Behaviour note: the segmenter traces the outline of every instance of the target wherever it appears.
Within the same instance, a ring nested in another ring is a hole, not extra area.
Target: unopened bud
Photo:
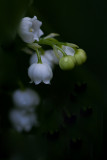
[[[63,70],[69,70],[74,68],[75,64],[75,60],[74,56],[66,55],[68,56],[64,56],[60,59],[59,64],[60,68]]]
[[[74,56],[75,56],[76,63],[77,65],[81,65],[83,63],[87,60],[87,56],[85,51],[82,49],[77,49],[77,50]]]

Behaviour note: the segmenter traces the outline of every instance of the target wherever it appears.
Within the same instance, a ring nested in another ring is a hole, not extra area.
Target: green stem
[[[54,47],[54,46],[59,50],[60,50],[64,57],[65,56],[67,55],[61,47],[58,47],[63,44],[63,43],[55,41],[52,41],[47,39],[43,40],[45,39],[41,39],[38,43],[39,44],[43,44],[51,46],[53,49]]]
[[[25,89],[25,87],[21,81],[19,79],[18,84],[19,86],[22,91],[26,90]]]
[[[42,64],[41,56],[38,50],[39,49],[35,49],[37,54],[38,59],[38,63],[41,63]]]
[[[55,45],[55,47],[59,50],[60,50],[63,55],[64,56],[68,55],[64,52],[64,50],[58,46]]]

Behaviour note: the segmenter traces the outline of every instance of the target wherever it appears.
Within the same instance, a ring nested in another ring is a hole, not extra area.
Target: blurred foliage
[[[7,160],[7,159],[18,160],[28,160],[26,159],[35,160],[51,160],[55,159],[68,160],[75,159],[86,160],[94,160],[99,158],[102,154],[103,124],[103,119],[106,123],[106,102],[106,83],[107,79],[106,74],[106,69],[107,65],[106,60],[107,56],[106,51],[106,31],[107,23],[105,22],[107,13],[106,10],[106,3],[95,0],[95,1],[90,0],[86,1],[84,0],[80,1],[62,0],[57,1],[57,0],[52,1],[48,0],[42,1],[22,0],[0,0],[0,23],[1,21],[0,30],[0,96],[1,102],[0,122],[1,126],[0,131],[2,141],[1,142],[1,146],[0,159]],[[29,84],[29,79],[27,75],[27,69],[29,65],[29,55],[24,54],[20,49],[23,44],[17,35],[17,30],[20,19],[25,16],[33,17],[35,14],[43,23],[42,29],[46,35],[52,32],[60,33],[62,41],[72,42],[77,44],[87,52],[88,58],[87,62],[81,67],[76,67],[74,70],[65,72],[56,67],[54,71],[54,78],[49,86],[42,84],[38,86]],[[11,99],[11,95],[14,89],[18,88],[18,80],[20,80],[24,83],[26,87],[30,87],[38,91],[41,97],[41,103],[37,110],[40,127],[32,129],[30,133],[24,133],[20,134],[13,130],[8,119],[8,112],[13,106]]]
[[[6,0],[0,0],[0,24],[1,22],[0,29],[0,42],[4,42],[5,40],[5,42],[10,40],[10,41],[15,38],[16,34],[16,31],[21,18],[24,16],[28,8],[32,2],[32,0],[8,0],[10,1]]]

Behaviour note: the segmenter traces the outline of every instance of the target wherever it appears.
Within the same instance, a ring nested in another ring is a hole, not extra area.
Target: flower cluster
[[[32,55],[33,54],[30,59],[30,65],[28,69],[28,75],[31,80],[32,83],[33,81],[36,85],[42,82],[43,82],[46,84],[50,84],[50,80],[52,79],[53,75],[53,70],[55,65],[59,64],[60,68],[63,70],[68,70],[73,69],[76,65],[80,65],[84,63],[85,62],[87,58],[86,54],[84,50],[79,48],[76,44],[60,42],[54,38],[59,35],[55,33],[52,33],[44,37],[40,37],[43,35],[43,31],[40,28],[42,24],[43,23],[39,21],[35,15],[33,18],[26,17],[21,20],[18,31],[19,35],[24,42],[27,43],[27,47],[34,51],[32,51]],[[43,45],[47,45],[51,47],[52,49],[44,51],[46,50],[43,49]]]
[[[54,38],[59,35],[55,33],[52,33],[44,37],[40,37],[43,35],[43,31],[40,28],[42,24],[42,22],[38,20],[36,16],[32,18],[26,17],[22,19],[19,25],[18,32],[18,33],[20,37],[24,43],[25,47],[23,50],[27,53],[28,53],[32,54],[29,61],[30,65],[28,69],[28,75],[31,80],[31,82],[34,82],[36,86],[42,82],[46,84],[50,84],[50,82],[53,76],[53,70],[55,66],[55,65],[59,65],[59,67],[63,70],[68,70],[73,69],[76,65],[80,65],[84,63],[85,62],[87,58],[86,54],[84,50],[79,48],[76,44],[60,42]],[[12,97],[13,99],[14,107],[11,111],[10,110],[9,117],[15,129],[19,132],[24,131],[30,131],[33,126],[37,126],[38,125],[37,116],[35,112],[35,107],[40,104],[40,99],[38,94],[34,91],[32,89],[26,88],[28,89],[19,89],[14,92]],[[44,50],[43,46],[47,45],[51,47],[52,48],[48,50]]]
[[[28,89],[22,90],[16,90],[13,94],[12,99],[13,97],[13,102],[15,107],[10,112],[9,117],[15,129],[19,132],[24,131],[22,130],[29,131],[30,131],[33,126],[37,126],[38,125],[37,116],[34,112],[35,110],[35,108],[38,104],[39,106],[40,100],[39,95],[34,91],[30,89],[26,88]]]

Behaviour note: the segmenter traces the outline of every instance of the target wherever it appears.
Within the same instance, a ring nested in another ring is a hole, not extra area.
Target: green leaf
[[[65,45],[73,48],[79,48],[79,46],[75,45],[77,44],[69,43],[65,43]]]
[[[57,36],[59,36],[59,34],[57,33],[51,33],[45,37],[44,38],[44,39],[53,38]]]

